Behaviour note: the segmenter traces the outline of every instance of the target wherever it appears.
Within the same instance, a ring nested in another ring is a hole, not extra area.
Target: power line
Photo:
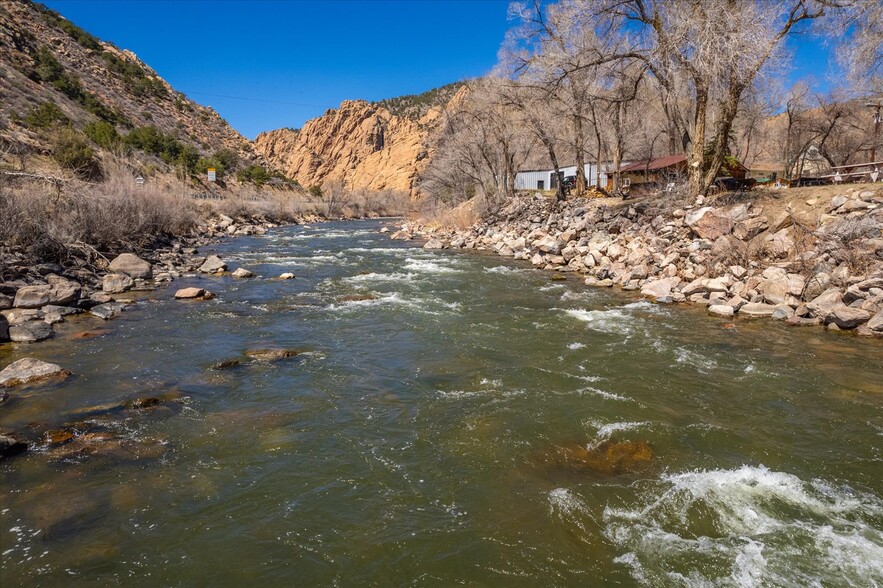
[[[249,101],[271,103],[289,105],[310,107],[325,108],[322,105],[284,101],[237,96],[214,94],[213,93],[197,92],[184,91],[184,95],[194,95],[214,97]]]

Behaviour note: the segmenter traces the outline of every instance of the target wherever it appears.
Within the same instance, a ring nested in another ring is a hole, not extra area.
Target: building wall
[[[529,171],[517,172],[515,180],[515,189],[520,190],[538,190],[538,181],[543,181],[543,189],[547,190],[552,189],[552,185],[551,181],[554,171],[552,170],[533,170]],[[586,176],[589,186],[595,186],[597,181],[598,167],[595,163],[587,163],[584,167]],[[608,175],[607,171],[611,164],[603,164],[601,171],[601,187],[606,186],[608,181]],[[576,176],[577,166],[567,166],[560,169],[564,177]]]

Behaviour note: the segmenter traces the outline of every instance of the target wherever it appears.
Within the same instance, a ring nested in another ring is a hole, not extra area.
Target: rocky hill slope
[[[279,129],[259,134],[254,143],[255,150],[270,163],[305,186],[320,185],[335,181],[343,181],[347,187],[355,189],[403,191],[415,195],[420,174],[425,169],[432,151],[433,136],[445,103],[462,99],[465,89],[460,85],[450,85],[419,95],[405,97],[374,103],[359,100],[343,102],[339,108],[329,110],[321,117],[308,121],[302,129]]]
[[[199,105],[174,89],[133,53],[98,39],[42,5],[28,1],[0,0],[0,96],[3,106],[0,116],[0,155],[5,155],[7,167],[27,155],[39,161],[40,155],[51,155],[56,149],[60,134],[85,133],[91,141],[87,146],[99,153],[126,151],[126,155],[142,156],[142,167],[154,159],[154,167],[181,167],[192,173],[198,172],[197,162],[201,157],[208,166],[214,154],[223,151],[228,164],[235,157],[243,167],[259,162],[250,143],[211,108]]]

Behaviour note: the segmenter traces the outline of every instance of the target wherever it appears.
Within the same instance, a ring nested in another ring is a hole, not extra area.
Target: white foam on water
[[[562,284],[555,283],[542,286],[537,289],[542,292],[548,292],[550,291],[563,289],[566,287]]]
[[[817,480],[807,482],[792,474],[747,465],[731,470],[694,471],[662,476],[660,484],[629,508],[604,508],[605,536],[625,552],[615,560],[629,567],[635,579],[648,585],[671,584],[698,586],[875,586],[883,583],[883,501],[879,497]]]
[[[632,310],[642,310],[651,312],[658,313],[662,311],[660,305],[651,303],[651,302],[645,300],[641,300],[636,302],[630,303],[623,306],[622,308]]]
[[[568,345],[568,349],[573,350],[577,350],[585,348],[586,346],[585,344],[577,342],[575,342]]]
[[[507,266],[497,266],[489,268],[484,268],[484,272],[488,273],[499,274],[508,274],[519,273],[524,270],[519,268]]]
[[[376,282],[414,282],[416,275],[412,273],[385,273],[371,272],[373,273],[363,274],[342,278],[342,282],[353,283]]]
[[[604,441],[608,439],[615,433],[623,431],[633,430],[650,426],[652,424],[647,421],[628,421],[608,423],[604,424],[594,420],[590,420],[586,423],[596,428],[596,441]]]
[[[619,309],[598,310],[564,309],[565,314],[587,323],[588,328],[596,331],[608,333],[614,333],[624,335],[630,335],[633,330],[633,324],[635,319],[627,313]]]
[[[459,310],[460,302],[453,302],[449,303],[436,298],[406,298],[398,292],[380,294],[372,293],[376,298],[361,300],[348,300],[330,304],[325,309],[332,312],[345,312],[352,311],[367,307],[386,306],[394,306],[416,311],[423,314],[438,315],[448,312],[455,312]]]
[[[462,272],[437,259],[433,261],[413,258],[407,258],[404,268],[408,270],[424,273],[460,273]]]
[[[345,250],[348,252],[377,254],[377,253],[390,254],[413,254],[413,248],[385,248],[377,247],[379,248],[363,247],[355,247]]]
[[[577,525],[584,533],[590,534],[585,524],[586,519],[594,520],[590,510],[582,500],[566,488],[555,488],[548,493],[547,498],[550,515],[566,523],[571,523]]]
[[[706,357],[695,351],[689,350],[682,347],[675,348],[676,363],[689,365],[704,373],[718,369],[718,364],[714,360]]]
[[[601,397],[610,400],[614,400],[632,402],[633,400],[627,397],[606,391],[590,386],[591,387],[586,387],[576,390],[577,393],[589,394]]]

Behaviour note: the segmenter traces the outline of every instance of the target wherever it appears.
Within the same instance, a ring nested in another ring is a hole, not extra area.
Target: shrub
[[[148,244],[160,235],[182,234],[193,225],[195,216],[190,200],[186,197],[165,192],[150,184],[138,188],[127,171],[113,171],[109,180],[98,184],[86,184],[76,181],[65,183],[60,193],[52,186],[41,183],[14,188],[4,188],[0,203],[0,242],[22,246],[39,261],[63,263],[74,251],[96,250],[106,254],[131,250]]]
[[[124,138],[124,144],[128,146],[159,157],[168,164],[173,164],[177,162],[184,147],[179,141],[172,136],[164,133],[152,125],[150,126],[134,128]]]
[[[87,178],[96,175],[98,170],[94,151],[87,141],[86,137],[71,128],[66,128],[57,135],[53,143],[52,154],[53,159],[64,169],[72,171],[81,177]]]
[[[250,182],[259,187],[263,186],[266,183],[273,177],[263,166],[257,165],[250,165],[237,172],[237,180],[241,182]]]
[[[310,194],[314,197],[318,198],[322,198],[323,196],[323,192],[321,187],[317,185],[311,185],[308,190]]]
[[[110,123],[103,121],[98,121],[85,125],[84,130],[85,134],[97,145],[107,150],[111,150],[116,148],[120,145],[121,139],[115,127]]]
[[[57,104],[53,102],[43,102],[32,109],[28,115],[24,119],[27,125],[33,128],[45,128],[50,127],[58,123],[66,124],[69,120]]]

